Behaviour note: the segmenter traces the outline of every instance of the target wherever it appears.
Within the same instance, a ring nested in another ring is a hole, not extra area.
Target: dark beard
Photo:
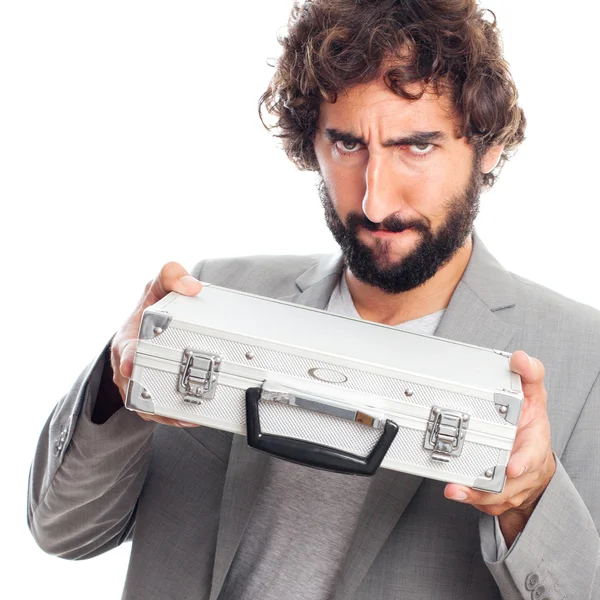
[[[469,182],[463,193],[455,196],[445,203],[447,212],[446,218],[436,234],[432,233],[427,223],[423,221],[404,222],[395,215],[388,216],[379,224],[371,222],[363,213],[352,212],[348,214],[345,225],[337,214],[326,185],[322,177],[318,186],[319,194],[324,210],[327,225],[343,252],[345,266],[349,268],[356,278],[366,284],[376,287],[389,294],[397,294],[411,290],[425,283],[441,268],[446,265],[461,247],[472,232],[474,222],[479,210],[479,198],[482,186],[482,177],[478,165],[478,160],[474,162]],[[388,240],[376,239],[374,248],[370,248],[360,241],[358,237],[359,226],[373,231],[382,228],[395,232],[399,232],[409,227],[420,233],[421,238],[414,250],[400,261],[394,262],[390,261]]]

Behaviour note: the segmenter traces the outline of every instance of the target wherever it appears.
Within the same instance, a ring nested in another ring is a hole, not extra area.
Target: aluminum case
[[[507,463],[512,449],[523,400],[520,377],[509,369],[510,354],[440,338],[412,333],[384,325],[203,283],[203,290],[194,298],[172,292],[144,311],[126,402],[127,409],[183,420],[247,436],[250,445],[280,457],[314,467],[369,476],[381,467],[497,493],[504,489]]]

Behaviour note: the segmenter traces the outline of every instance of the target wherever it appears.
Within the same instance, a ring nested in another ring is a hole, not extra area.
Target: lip
[[[408,228],[400,232],[392,232],[385,230],[369,231],[373,236],[378,237],[385,238],[395,236],[402,236],[412,230],[412,228]]]

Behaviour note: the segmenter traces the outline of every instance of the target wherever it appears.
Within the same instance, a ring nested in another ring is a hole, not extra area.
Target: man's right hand
[[[145,308],[156,303],[170,292],[174,291],[187,296],[195,296],[201,291],[202,287],[201,283],[187,272],[184,267],[175,262],[169,262],[163,266],[158,276],[147,284],[135,310],[116,333],[111,346],[110,361],[113,373],[113,382],[118,388],[123,404],[126,397],[128,384],[133,368],[133,361],[137,345],[139,328],[143,312]],[[193,427],[197,425],[160,416],[141,413],[136,413],[144,420],[180,427]],[[102,402],[101,394],[99,394],[97,402]]]

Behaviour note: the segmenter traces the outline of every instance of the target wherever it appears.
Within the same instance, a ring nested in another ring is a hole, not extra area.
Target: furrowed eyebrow
[[[340,141],[349,144],[358,143],[366,145],[365,140],[352,134],[347,132],[343,132],[334,128],[326,128],[324,131],[327,138],[333,143]]]
[[[383,147],[399,146],[418,145],[444,141],[447,137],[445,133],[438,131],[428,132],[422,131],[420,132],[414,132],[406,136],[388,140],[383,143]]]
[[[387,140],[383,143],[383,147],[403,146],[429,144],[435,142],[441,142],[447,139],[447,135],[440,131],[417,131],[402,137]],[[327,138],[333,143],[340,141],[349,144],[358,143],[367,145],[364,139],[347,132],[341,131],[334,128],[326,128],[324,131]]]

